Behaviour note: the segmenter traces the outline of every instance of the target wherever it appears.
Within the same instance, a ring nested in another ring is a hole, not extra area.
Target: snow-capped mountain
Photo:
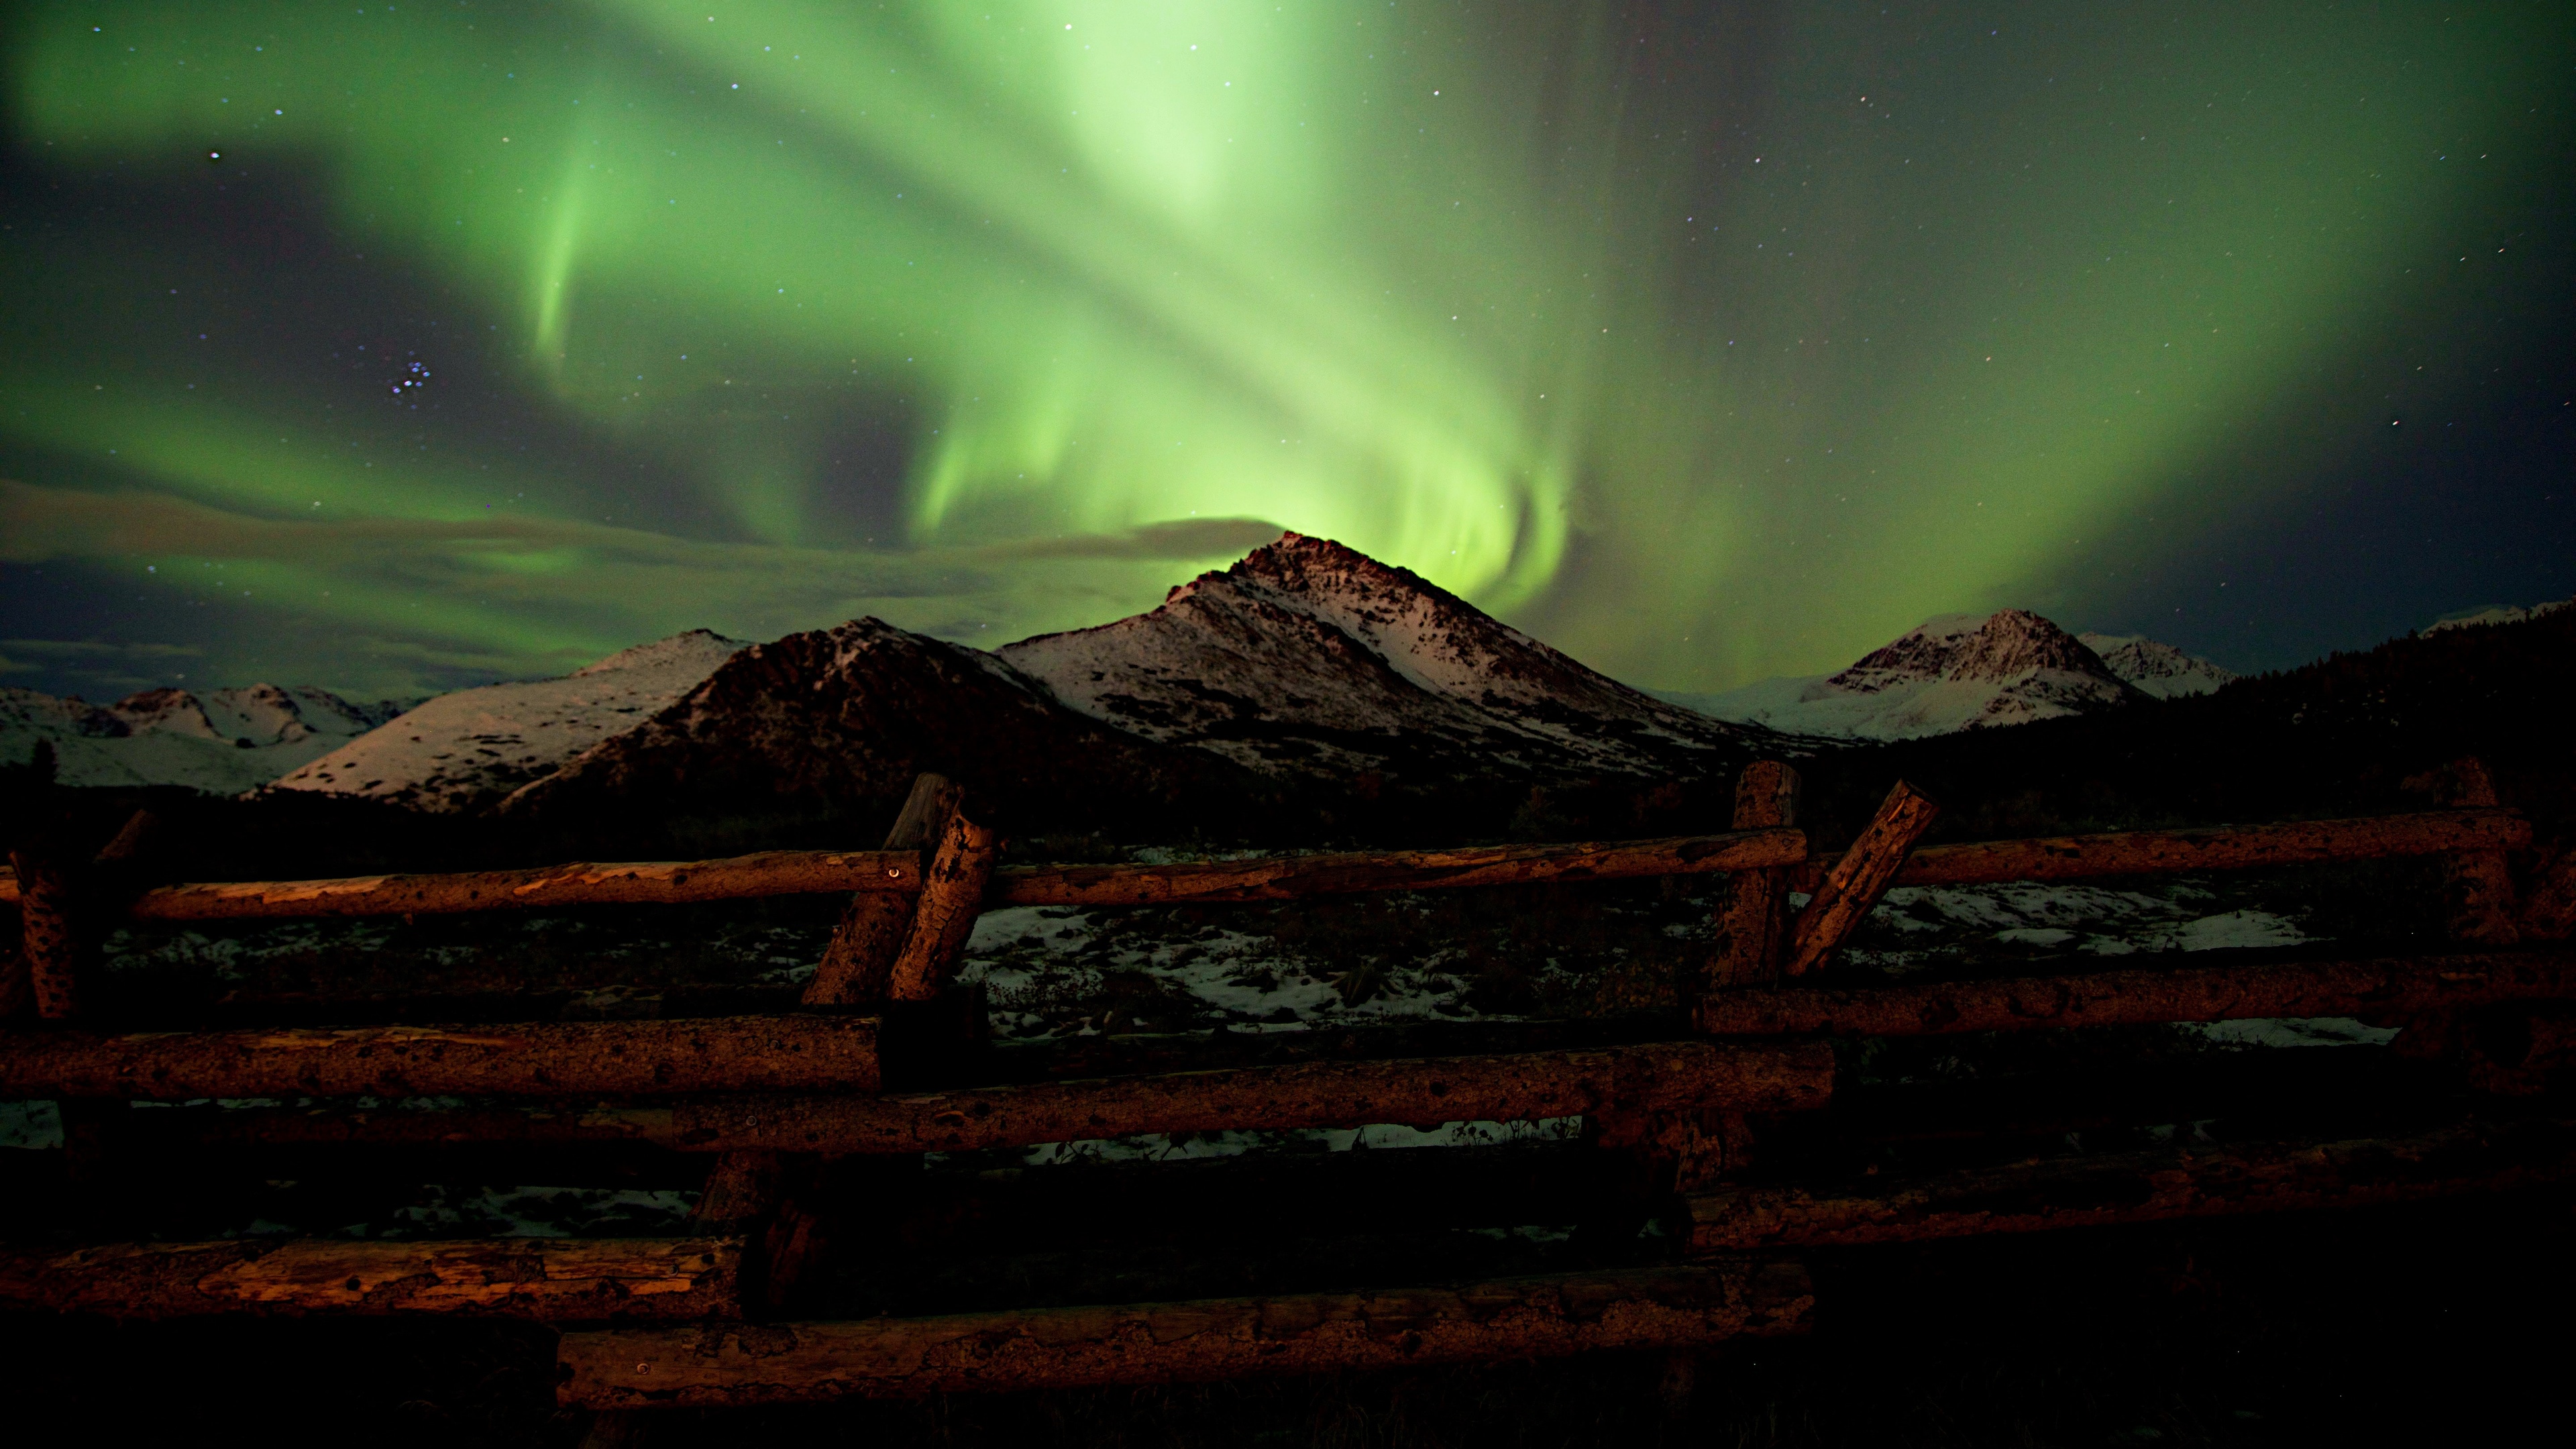
[[[372,799],[436,813],[468,811],[496,803],[529,781],[545,777],[602,740],[629,730],[682,698],[746,645],[705,630],[696,630],[619,652],[562,678],[487,686],[434,697],[385,727],[369,732],[275,780],[269,789],[318,792]]]
[[[2492,606],[2439,619],[2420,632],[2427,634],[2470,627],[2515,623],[2544,616],[2576,604],[2576,598],[2542,603],[2531,606]]]
[[[2026,610],[2007,609],[1985,617],[1963,614],[1934,618],[1834,675],[1771,680],[1720,694],[1668,696],[1721,719],[1761,725],[1788,733],[1842,739],[1899,739],[2022,723],[2116,707],[2145,697],[2145,692],[2115,672],[2099,655],[2052,622]]]
[[[2150,695],[2163,699],[2210,692],[2239,677],[2232,671],[2171,646],[2136,635],[2111,635],[2089,632],[2076,637],[2099,656],[2112,673]]]
[[[908,632],[871,618],[742,648],[675,702],[595,744],[500,802],[501,813],[590,826],[625,819],[658,821],[677,816],[772,822],[893,813],[920,771],[937,771],[957,780],[998,819],[1097,820],[1151,810],[1206,788],[1240,792],[1240,771],[1103,725],[1058,704],[1042,687],[990,653]]]
[[[1202,749],[1259,772],[1346,777],[1376,771],[1399,779],[1470,774],[1670,776],[1727,767],[1742,757],[1753,735],[1612,681],[1401,568],[1390,567],[1338,543],[1289,533],[1234,565],[1180,585],[1153,611],[1090,629],[1040,636],[1001,647],[996,653],[1076,711],[1153,740]]]
[[[404,702],[354,703],[323,689],[262,684],[198,693],[172,688],[146,690],[107,706],[15,688],[0,689],[0,760],[24,761],[39,739],[53,743],[59,782],[76,786],[178,785],[227,795],[259,786],[401,715]]]

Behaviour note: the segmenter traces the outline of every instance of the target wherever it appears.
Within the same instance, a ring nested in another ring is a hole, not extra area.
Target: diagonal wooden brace
[[[937,852],[923,879],[923,887],[903,949],[893,966],[887,994],[892,1001],[926,1001],[938,998],[950,984],[985,898],[998,855],[999,836],[960,812],[951,814]]]
[[[801,1000],[806,1007],[860,1005],[884,999],[891,973],[911,928],[915,912],[915,897],[907,893],[861,891],[853,895]],[[944,776],[927,772],[918,777],[882,848],[888,851],[926,851],[941,838],[961,796],[960,788]]]
[[[1914,847],[1940,816],[1938,802],[1904,781],[1899,781],[1853,844],[1829,870],[1798,919],[1783,973],[1793,977],[1817,969],[1831,958],[1880,899]]]

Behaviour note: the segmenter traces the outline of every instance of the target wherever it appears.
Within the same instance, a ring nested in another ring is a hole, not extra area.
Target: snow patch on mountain
[[[401,715],[405,701],[354,703],[324,689],[263,684],[198,693],[172,687],[143,691],[107,706],[15,688],[0,689],[0,761],[24,762],[40,739],[53,744],[59,782],[75,786],[177,785],[215,793],[238,793],[278,778]]]
[[[2097,654],[2050,621],[2026,610],[2007,609],[1985,617],[1962,613],[1934,618],[1834,675],[1771,680],[1720,694],[1666,696],[1714,717],[1823,738],[1891,740],[2024,723],[2116,707],[2145,697],[2140,689],[2114,672]]]
[[[386,727],[374,730],[274,781],[270,789],[349,795],[436,813],[462,812],[489,805],[615,735],[632,729],[686,695],[746,644],[703,630],[695,630],[619,652],[564,677],[463,690],[433,698]]]
[[[2427,634],[2463,628],[2515,623],[2545,616],[2576,604],[2576,597],[2571,599],[2547,602],[2527,607],[2494,605],[2444,617],[2429,625],[2421,632]]]
[[[1289,533],[1234,565],[1177,586],[1157,609],[1104,626],[1020,640],[995,652],[1076,711],[1154,740],[1194,746],[1263,772],[1346,776],[1375,770],[1406,776],[1501,767],[1532,773],[1669,774],[1733,757],[1747,735],[1608,679],[1404,569],[1388,566],[1336,542]]]
[[[2112,635],[2089,632],[2076,637],[2099,656],[2112,673],[2150,695],[2161,699],[2209,693],[2239,677],[2232,671],[2171,646],[2136,635]]]

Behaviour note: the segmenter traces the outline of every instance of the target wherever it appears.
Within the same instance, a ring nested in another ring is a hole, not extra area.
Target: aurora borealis
[[[2149,632],[2246,669],[2376,640],[2448,609],[2576,589],[2570,219],[2576,219],[2576,15],[2560,7],[1612,5],[1001,3],[126,3],[29,5],[8,15],[0,328],[0,682],[103,696],[148,684],[290,681],[379,695],[551,672],[691,626],[757,639],[865,614],[974,644],[1107,620],[1289,526],[1401,563],[1630,683],[1702,690],[1833,667],[1934,613],[2021,604],[2080,628]]]

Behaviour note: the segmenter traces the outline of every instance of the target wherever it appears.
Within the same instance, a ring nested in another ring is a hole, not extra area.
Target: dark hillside
[[[2544,837],[2563,833],[2576,805],[2576,608],[2528,621],[2410,636],[2294,669],[2239,680],[2209,695],[2152,702],[2078,718],[1879,745],[1832,749],[1800,764],[1808,779],[1806,819],[1828,841],[1849,837],[1895,778],[1907,778],[1943,799],[1949,810],[1936,838],[1960,839],[2387,812],[2425,806],[2407,781],[2467,755],[2487,763],[2504,802],[2530,812]]]

